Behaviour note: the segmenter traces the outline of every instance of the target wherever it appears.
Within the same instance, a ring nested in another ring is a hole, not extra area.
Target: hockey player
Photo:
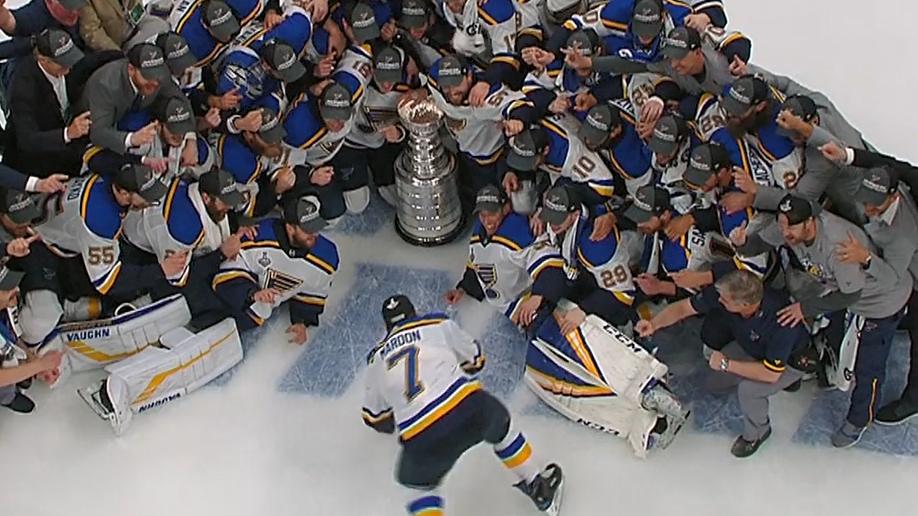
[[[520,62],[515,50],[515,40],[519,27],[519,18],[513,0],[487,0],[483,2],[470,0],[443,0],[440,6],[445,20],[456,29],[452,39],[452,46],[458,54],[467,58],[485,71],[483,77],[485,82],[493,88],[504,82],[516,85],[521,78],[518,74]]]
[[[489,185],[482,188],[476,197],[475,211],[478,218],[474,226],[469,247],[469,258],[462,279],[455,288],[446,293],[445,299],[448,304],[457,304],[467,294],[479,301],[485,301],[521,326],[528,326],[534,319],[543,299],[543,290],[563,283],[562,269],[563,261],[555,248],[545,242],[537,242],[526,217],[512,212],[508,197],[496,186]],[[558,298],[557,294],[548,297]]]
[[[263,8],[263,0],[230,0],[226,2],[219,0],[181,0],[171,11],[169,19],[170,24],[187,42],[197,60],[195,68],[200,68],[209,65],[233,39],[243,26],[260,15]]]
[[[510,414],[502,403],[485,391],[475,377],[484,365],[484,357],[477,342],[443,314],[435,313],[419,316],[410,300],[402,295],[394,295],[384,301],[381,312],[388,334],[369,354],[365,401],[362,412],[365,424],[380,432],[391,433],[398,431],[401,450],[395,478],[406,489],[407,513],[413,516],[444,514],[444,501],[439,492],[440,483],[464,452],[483,441],[492,445],[497,456],[519,480],[515,486],[532,499],[538,509],[552,515],[559,514],[564,475],[559,465],[549,464],[540,471],[529,442],[512,424]]]
[[[639,187],[649,183],[652,179],[651,151],[637,133],[635,116],[632,105],[627,101],[617,101],[606,104],[598,105],[589,110],[583,122],[578,135],[588,149],[597,152],[603,160],[612,170],[623,178],[628,192],[633,195]]]
[[[311,195],[286,204],[283,211],[283,218],[270,218],[263,221],[256,227],[256,236],[244,238],[236,258],[225,261],[213,281],[213,287],[217,295],[224,303],[241,331],[260,326],[284,303],[288,303],[291,323],[287,330],[291,342],[303,345],[308,339],[308,328],[318,326],[320,316],[324,310],[331,283],[339,264],[337,246],[318,232],[327,224],[320,216],[320,201]]]
[[[432,5],[425,0],[406,0],[402,3],[401,14],[398,20],[401,30],[394,40],[396,44],[409,51],[423,73],[427,73],[434,63],[448,53],[449,45],[454,29],[434,15]]]
[[[306,72],[305,66],[300,62],[298,53],[290,44],[280,39],[272,39],[249,48],[245,46],[235,46],[228,49],[214,65],[215,73],[214,95],[221,96],[229,92],[234,92],[240,96],[238,107],[244,110],[256,105],[267,105],[279,110],[286,106],[287,100],[285,86],[300,79]]]

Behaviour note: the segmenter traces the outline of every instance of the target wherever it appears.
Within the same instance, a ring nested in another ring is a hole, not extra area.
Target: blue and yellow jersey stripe
[[[224,269],[217,273],[212,281],[212,286],[215,290],[220,285],[227,282],[238,279],[243,279],[256,284],[258,283],[257,277],[252,272],[242,269],[237,269]]]
[[[298,294],[293,297],[294,300],[301,303],[320,307],[324,307],[327,301],[326,296],[305,294]]]
[[[564,264],[564,260],[560,257],[556,255],[545,255],[533,262],[528,268],[528,272],[532,280],[535,281],[544,270],[551,268],[563,269]]]
[[[112,267],[107,274],[93,281],[93,285],[100,294],[105,295],[107,294],[119,277],[122,267],[121,261],[119,260]]]
[[[308,262],[314,265],[323,271],[330,275],[334,273],[336,269],[331,264],[319,257],[315,255],[310,253],[304,257]]]
[[[416,437],[454,409],[470,395],[482,389],[480,382],[461,377],[435,399],[430,402],[412,417],[397,424],[401,441],[407,441]]]
[[[527,367],[527,374],[543,389],[558,395],[577,398],[581,397],[585,398],[590,397],[606,397],[616,395],[613,391],[607,387],[590,385],[579,385],[556,378],[528,365]]]

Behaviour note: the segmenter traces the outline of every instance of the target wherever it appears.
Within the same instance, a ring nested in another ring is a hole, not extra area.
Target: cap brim
[[[751,106],[742,103],[733,98],[728,95],[721,96],[720,105],[729,116],[740,117],[748,111]]]
[[[567,218],[570,213],[549,209],[543,207],[539,214],[539,218],[544,222],[551,225],[559,225],[563,223]]]
[[[229,43],[235,36],[238,32],[240,28],[238,21],[231,17],[230,19],[215,27],[211,27],[210,31],[214,38],[223,43]]]
[[[461,83],[465,76],[460,74],[461,75],[451,76],[453,75],[438,78],[437,82],[441,88],[444,87],[453,87],[458,85]]]
[[[33,202],[28,208],[18,210],[12,213],[7,213],[7,215],[14,224],[29,224],[36,220],[42,216],[42,212],[38,205]]]
[[[507,156],[506,161],[508,167],[513,170],[518,171],[532,171],[536,170],[538,162],[538,155],[528,156],[523,156],[514,151],[511,146],[511,149]]]
[[[152,186],[145,191],[139,192],[137,193],[146,201],[152,203],[158,202],[166,195],[168,188],[161,180],[157,180]]]
[[[304,231],[308,233],[316,233],[318,232],[327,226],[327,222],[323,218],[319,217],[317,218],[305,223],[298,224],[300,228]]]
[[[274,72],[280,80],[286,83],[291,83],[297,81],[306,74],[306,69],[302,63],[297,59],[291,66],[283,70],[274,70]]]
[[[219,195],[218,198],[225,204],[231,207],[234,211],[239,209],[243,207],[246,202],[246,197],[238,189],[228,193]]]
[[[646,23],[634,22],[631,27],[632,33],[639,37],[643,37],[647,38],[659,36],[663,27],[663,22],[651,23]]]
[[[145,79],[158,81],[161,84],[171,80],[172,75],[168,67],[164,64],[153,68],[140,69],[142,75]]]
[[[681,59],[685,57],[691,51],[688,49],[679,47],[671,46],[662,46],[661,53],[665,59]]]
[[[7,273],[0,281],[0,291],[9,291],[14,289],[18,287],[25,274],[24,272],[16,271],[7,269]]]
[[[633,204],[624,211],[624,216],[635,223],[640,224],[645,222],[652,218],[655,215],[653,213],[639,208]]]
[[[177,76],[181,75],[189,68],[193,66],[197,63],[197,60],[193,54],[189,50],[189,52],[177,58],[171,59],[167,59],[166,63],[172,75]]]
[[[609,137],[609,133],[591,126],[585,122],[584,122],[578,132],[578,137],[587,144],[588,147],[592,149],[602,145]]]
[[[481,202],[476,204],[474,209],[474,213],[482,212],[487,212],[492,213],[500,211],[502,209],[502,205],[498,203],[490,202]]]
[[[713,174],[712,172],[703,171],[690,167],[688,167],[683,175],[683,181],[691,187],[697,188],[701,188]]]
[[[195,120],[193,117],[189,119],[181,122],[171,123],[167,123],[165,124],[168,130],[172,133],[176,135],[184,135],[190,133],[195,132],[196,128]]]
[[[358,40],[359,43],[364,43],[376,39],[380,37],[380,31],[379,27],[375,24],[364,28],[353,28],[354,37]]]
[[[868,204],[874,206],[880,206],[887,200],[888,195],[870,189],[863,186],[861,186],[855,194],[855,201],[864,204]]]
[[[679,148],[678,142],[670,142],[652,136],[647,146],[655,153],[662,156],[672,156]]]
[[[339,107],[329,107],[320,105],[319,110],[321,115],[324,119],[339,120],[345,121],[350,119],[352,113],[352,109]]]
[[[60,5],[67,9],[71,11],[79,11],[86,4],[86,0],[59,0]]]
[[[75,46],[73,46],[70,50],[61,55],[54,58],[52,60],[59,65],[70,69],[83,59],[85,55],[80,49]]]
[[[396,83],[400,82],[402,78],[402,74],[400,70],[379,70],[377,69],[374,73],[374,78],[377,83]]]
[[[423,16],[411,15],[403,15],[399,20],[399,24],[403,27],[407,29],[422,28],[427,22],[427,18]]]
[[[258,135],[264,142],[270,145],[280,143],[286,137],[286,131],[281,123],[277,123],[274,127],[265,131],[260,131]]]

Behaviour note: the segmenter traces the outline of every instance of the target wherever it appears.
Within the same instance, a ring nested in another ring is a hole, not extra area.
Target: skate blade
[[[563,477],[562,477],[555,492],[551,505],[542,512],[550,516],[559,516],[560,514],[561,507],[564,490],[564,481]]]
[[[99,390],[91,390],[92,386],[86,388],[77,390],[78,395],[97,416],[106,421],[110,421],[110,414],[98,398],[99,394]]]
[[[668,448],[674,441],[676,437],[681,431],[690,418],[691,414],[691,410],[688,410],[683,417],[678,420],[673,424],[674,428],[670,431],[669,428],[663,435],[659,436],[657,449],[662,450]]]

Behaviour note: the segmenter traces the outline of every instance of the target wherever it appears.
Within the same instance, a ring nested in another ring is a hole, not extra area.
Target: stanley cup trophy
[[[463,217],[458,192],[455,157],[444,149],[438,131],[444,115],[431,100],[410,100],[401,105],[398,110],[401,121],[408,134],[407,145],[395,162],[395,180],[398,198],[396,230],[404,240],[414,245],[433,246],[447,243],[457,236],[462,228]]]

